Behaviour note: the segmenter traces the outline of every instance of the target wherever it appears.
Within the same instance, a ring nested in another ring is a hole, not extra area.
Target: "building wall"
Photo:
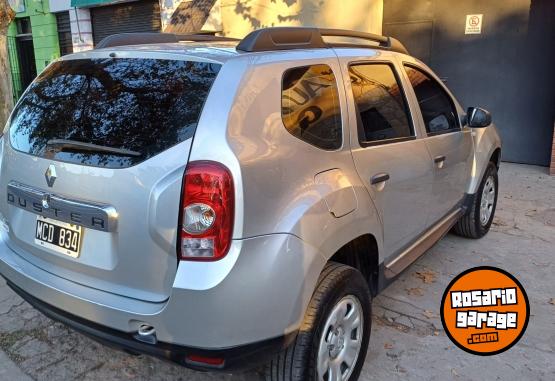
[[[555,72],[552,67],[555,56],[555,0],[471,0],[459,1],[433,0],[412,0],[409,8],[406,0],[384,0],[384,33],[400,39],[412,54],[426,62],[446,83],[464,107],[475,106],[484,107],[490,111],[503,141],[502,157],[503,161],[549,166],[552,155],[552,138],[555,115],[555,86],[549,85],[555,83]],[[473,14],[483,14],[481,34],[465,34],[466,17]]]
[[[92,28],[90,10],[86,8],[81,9],[73,9],[69,10],[70,16],[73,50],[75,52],[90,50],[94,48]]]
[[[179,33],[177,34],[189,33],[202,30],[207,30],[221,32],[222,28],[220,6],[220,0],[160,0],[161,12],[162,30],[171,33]]]
[[[278,26],[315,26],[329,28],[336,28],[357,30],[381,34],[382,26],[383,0],[344,0],[340,2],[331,0],[221,0],[221,15],[224,35],[241,38],[253,30],[265,27]]]
[[[93,40],[90,12],[89,8],[77,8],[71,7],[71,0],[50,0],[50,11],[54,13],[69,11],[72,37],[73,51],[78,52],[93,49],[94,45]]]
[[[42,71],[51,61],[59,57],[60,53],[57,30],[56,19],[54,14],[50,13],[49,4],[49,0],[25,0],[25,11],[17,13],[15,18],[30,17],[33,39],[36,67],[38,72]],[[16,36],[15,20],[9,28],[9,35]]]
[[[552,151],[550,169],[550,173],[551,175],[555,175],[555,122],[554,125],[553,136],[552,147]]]
[[[382,24],[383,0],[344,0],[340,2],[336,0],[220,0],[216,1],[202,0],[160,0],[161,6],[163,27],[165,31],[175,31],[188,32],[196,30],[213,30],[220,31],[226,36],[241,38],[255,29],[274,26],[314,26],[332,28],[350,29],[381,34]],[[208,6],[210,11],[205,12]],[[183,24],[176,27],[179,23]],[[204,13],[205,17],[201,18]]]
[[[19,76],[19,64],[16,43],[17,28],[16,27],[16,20],[20,18],[29,17],[31,22],[32,36],[35,59],[36,70],[38,74],[53,60],[60,56],[60,51],[57,30],[56,18],[54,14],[50,13],[48,0],[21,0],[20,4],[24,5],[24,12],[16,12],[16,19],[9,25],[8,32],[10,67],[11,66],[14,95],[16,99],[21,94],[23,90],[18,82]]]
[[[23,90],[21,83],[21,75],[19,65],[19,61],[18,57],[15,37],[16,33],[16,25],[14,21],[9,25],[7,34],[8,46],[8,52],[12,83],[12,87],[14,102],[18,99]]]
[[[192,3],[192,0],[160,0],[161,14],[162,30],[166,30],[171,21],[173,15],[180,5],[182,3]]]
[[[71,6],[71,0],[49,0],[50,11],[53,13],[70,10]]]

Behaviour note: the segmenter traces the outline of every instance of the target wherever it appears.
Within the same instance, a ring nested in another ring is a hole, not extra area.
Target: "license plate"
[[[35,234],[35,243],[40,246],[45,247],[62,254],[75,258],[79,256],[83,227],[47,218],[38,215],[37,220]]]

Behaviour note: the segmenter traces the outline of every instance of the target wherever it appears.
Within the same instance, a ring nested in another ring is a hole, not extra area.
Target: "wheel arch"
[[[333,255],[329,260],[335,262],[347,265],[355,268],[360,271],[368,283],[372,294],[376,295],[378,291],[379,269],[379,253],[378,242],[373,234],[368,233],[359,236],[346,243],[337,251]]]
[[[469,180],[466,193],[471,194],[475,194],[478,188],[483,176],[489,162],[493,161],[499,169],[499,165],[501,156],[501,141],[494,124],[486,128],[478,128],[473,130],[474,149],[472,162],[469,168]]]
[[[490,158],[490,161],[494,163],[496,166],[498,170],[500,166],[501,154],[501,148],[499,147],[495,149]]]

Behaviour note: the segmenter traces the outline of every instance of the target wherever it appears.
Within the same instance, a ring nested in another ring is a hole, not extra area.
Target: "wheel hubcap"
[[[340,300],[335,306],[327,319],[320,342],[317,360],[318,372],[318,380],[333,381],[343,381],[348,380],[356,365],[362,344],[363,330],[363,314],[361,305],[356,297],[349,295]]]
[[[496,195],[495,192],[495,181],[492,175],[487,177],[482,193],[480,209],[480,221],[483,226],[487,225],[490,219],[492,214]]]

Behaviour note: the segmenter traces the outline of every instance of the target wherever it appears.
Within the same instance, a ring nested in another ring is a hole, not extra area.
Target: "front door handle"
[[[444,155],[439,155],[441,156],[437,156],[434,158],[434,162],[439,169],[443,168],[446,158],[446,156]]]
[[[379,173],[371,177],[371,184],[374,185],[379,184],[385,182],[390,179],[390,177],[388,173]]]

